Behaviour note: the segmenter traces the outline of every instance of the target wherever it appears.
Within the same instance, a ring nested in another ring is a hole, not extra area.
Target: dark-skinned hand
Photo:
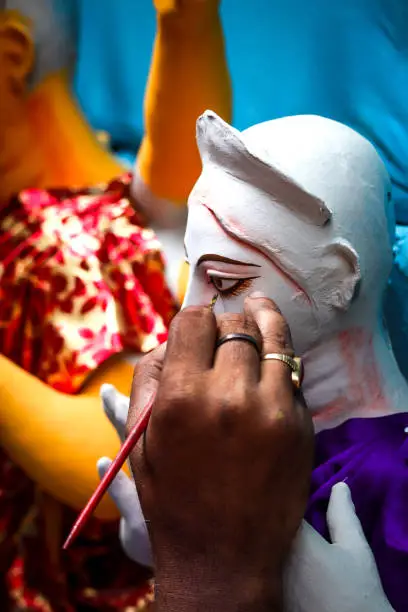
[[[149,396],[156,394],[151,417],[145,436],[131,455],[131,465],[151,540],[156,570],[156,606],[159,611],[278,611],[282,605],[282,570],[305,511],[309,490],[313,451],[313,429],[310,416],[300,395],[295,394],[289,367],[280,361],[262,361],[254,346],[247,342],[233,340],[216,349],[217,338],[234,331],[249,334],[256,340],[262,353],[284,353],[293,355],[289,330],[284,319],[272,301],[263,297],[246,298],[244,314],[224,314],[216,318],[208,307],[189,307],[180,312],[172,322],[166,349],[161,348],[147,356],[136,366],[127,429],[131,429]]]

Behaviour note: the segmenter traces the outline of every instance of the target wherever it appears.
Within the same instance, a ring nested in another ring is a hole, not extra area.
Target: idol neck
[[[306,401],[312,414],[316,432],[334,427],[351,418],[362,417],[377,417],[407,411],[407,384],[400,371],[389,343],[388,335],[380,324],[370,329],[363,326],[350,327],[340,332],[306,352],[303,356],[305,371],[303,390]]]

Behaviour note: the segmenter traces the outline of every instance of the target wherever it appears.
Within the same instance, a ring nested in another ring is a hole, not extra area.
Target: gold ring
[[[268,353],[262,357],[262,361],[273,360],[277,360],[282,362],[289,366],[291,370],[291,374],[292,382],[297,389],[300,389],[302,383],[304,371],[302,361],[299,357],[291,357],[285,354],[273,353]]]

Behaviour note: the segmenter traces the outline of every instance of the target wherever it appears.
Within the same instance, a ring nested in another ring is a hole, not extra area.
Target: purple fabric
[[[391,604],[397,612],[408,612],[408,434],[403,431],[408,425],[408,413],[401,413],[379,418],[351,419],[335,429],[320,432],[316,437],[316,447],[315,468],[313,472],[311,494],[306,519],[330,542],[326,520],[326,513],[332,485],[345,480],[350,488],[356,511],[375,557],[384,589]]]

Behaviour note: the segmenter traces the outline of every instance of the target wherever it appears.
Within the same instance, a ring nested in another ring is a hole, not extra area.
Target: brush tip
[[[69,547],[71,543],[71,540],[69,536],[65,541],[62,547],[63,550],[67,550]]]
[[[62,547],[63,550],[67,550],[70,547],[77,535],[81,525],[77,523],[76,523],[69,534],[64,543]]]

